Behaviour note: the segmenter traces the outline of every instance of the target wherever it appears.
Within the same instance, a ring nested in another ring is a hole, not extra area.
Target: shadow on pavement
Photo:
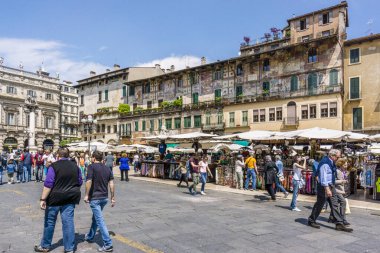
[[[290,206],[285,206],[275,205],[275,207],[277,207],[285,209],[290,211],[291,210]]]

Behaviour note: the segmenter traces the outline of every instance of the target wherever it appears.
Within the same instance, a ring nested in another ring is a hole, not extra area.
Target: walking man
[[[250,180],[252,179],[252,187],[251,191],[256,190],[256,177],[257,173],[256,160],[253,156],[253,152],[251,152],[249,157],[246,159],[245,164],[247,168],[247,173],[244,190],[248,190]]]
[[[34,158],[34,162],[35,172],[36,182],[42,182],[43,173],[44,165],[43,155],[43,150],[41,149],[39,149]]]
[[[313,207],[312,212],[308,219],[308,225],[315,228],[320,228],[316,221],[327,199],[331,205],[331,212],[336,222],[336,230],[348,232],[352,232],[354,230],[344,225],[344,220],[339,210],[339,206],[335,187],[336,171],[335,163],[341,154],[339,150],[331,149],[329,152],[328,156],[323,157],[318,166],[318,170],[317,171],[318,175],[317,200]]]
[[[98,227],[102,237],[104,245],[97,250],[100,252],[113,252],[113,247],[112,240],[110,236],[102,214],[103,209],[108,201],[108,186],[111,194],[111,207],[115,206],[115,200],[114,179],[112,171],[108,167],[101,163],[103,156],[101,152],[95,151],[92,156],[93,156],[93,162],[88,168],[87,174],[86,189],[86,194],[84,200],[87,203],[89,203],[93,213],[91,227],[89,232],[85,236],[85,240],[92,243]]]
[[[275,162],[278,169],[278,172],[275,179],[276,187],[276,191],[278,190],[284,193],[284,198],[287,198],[289,194],[285,189],[282,184],[283,179],[284,181],[283,168],[283,163],[281,160],[281,156],[277,155],[276,154],[275,160],[276,158],[276,162]]]
[[[30,153],[28,148],[27,147],[24,151],[24,152],[21,157],[21,161],[23,161],[23,174],[24,172],[23,182],[30,182],[31,180],[31,171],[33,160],[32,156]]]
[[[111,152],[108,152],[108,153],[104,160],[105,161],[105,165],[109,168],[111,172],[113,172],[113,168],[115,165],[115,161],[114,157]]]
[[[196,187],[199,183],[200,178],[199,177],[199,162],[198,155],[196,154],[191,157],[189,161],[190,167],[190,172],[192,177],[193,183],[189,188],[190,195],[191,194],[195,196],[197,194]]]
[[[58,213],[60,213],[62,222],[64,253],[74,252],[75,248],[74,208],[76,204],[79,204],[81,197],[81,193],[80,188],[82,184],[82,178],[80,170],[76,164],[69,160],[69,150],[66,148],[60,148],[58,151],[58,161],[51,164],[46,177],[42,194],[40,201],[40,205],[41,209],[45,210],[44,227],[43,236],[40,245],[36,245],[34,249],[37,252],[48,252],[51,246],[57,217]]]

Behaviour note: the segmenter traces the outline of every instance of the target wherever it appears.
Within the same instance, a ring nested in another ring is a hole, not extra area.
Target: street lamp
[[[84,130],[88,132],[88,153],[90,157],[90,145],[91,141],[90,137],[94,126],[96,125],[97,121],[98,120],[94,119],[92,115],[87,115],[81,119],[81,122],[83,126]]]

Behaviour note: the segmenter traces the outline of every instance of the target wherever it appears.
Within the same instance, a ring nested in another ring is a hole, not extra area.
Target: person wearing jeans
[[[204,193],[206,183],[207,181],[207,173],[209,173],[212,178],[213,176],[208,166],[207,160],[207,156],[204,156],[203,160],[199,162],[200,173],[202,185],[201,186],[201,195],[206,195],[205,191]]]
[[[199,183],[199,162],[198,155],[196,154],[190,158],[189,161],[190,166],[190,170],[192,177],[193,184],[190,186],[189,187],[189,192],[194,196],[197,194],[196,187]]]
[[[289,194],[285,189],[282,184],[279,177],[282,177],[283,179],[283,164],[281,160],[281,156],[277,155],[276,154],[275,160],[276,158],[276,165],[278,169],[278,174],[276,176],[275,181],[276,189],[275,191],[279,190],[280,191],[284,193],[284,196],[286,199]]]
[[[41,209],[45,210],[44,227],[43,236],[40,245],[36,245],[33,250],[36,252],[48,252],[51,246],[58,213],[62,214],[61,215],[64,251],[65,253],[74,252],[75,248],[75,238],[74,213],[75,205],[80,203],[81,195],[80,188],[82,184],[82,177],[80,169],[69,158],[69,150],[66,148],[61,148],[57,151],[59,160],[50,165],[44,184],[42,195],[40,201],[40,205]]]
[[[245,183],[245,190],[248,190],[250,180],[251,180],[252,177],[252,190],[256,190],[256,179],[257,173],[256,160],[253,156],[253,152],[249,155],[251,156],[246,159],[245,164],[248,169],[247,170],[247,177]]]
[[[303,158],[303,164],[301,165],[302,158],[298,156],[296,156],[295,159],[295,161],[293,165],[293,181],[292,179],[293,187],[293,195],[290,207],[292,211],[302,211],[295,205],[297,204],[297,200],[299,188],[299,184],[301,180],[302,176],[302,170],[305,170],[306,168],[306,158]]]
[[[29,149],[27,147],[24,151],[24,152],[21,157],[22,162],[23,160],[23,165],[24,175],[23,182],[27,181],[28,182],[32,181],[31,180],[31,172],[32,167],[33,159],[32,155],[29,153]]]
[[[43,173],[44,167],[43,154],[43,150],[41,149],[40,148],[34,157],[34,161],[35,173],[36,182],[42,182]]]
[[[95,236],[96,232],[98,228],[103,240],[103,246],[98,249],[99,252],[113,252],[113,245],[112,240],[110,237],[109,232],[105,223],[102,212],[105,206],[108,202],[108,186],[111,193],[111,204],[112,208],[115,204],[114,189],[114,179],[112,171],[107,166],[102,163],[103,157],[102,153],[96,150],[93,154],[93,162],[88,168],[87,178],[86,185],[86,193],[84,201],[90,205],[93,214],[91,227],[89,231],[85,236],[85,240],[88,242],[92,242]]]

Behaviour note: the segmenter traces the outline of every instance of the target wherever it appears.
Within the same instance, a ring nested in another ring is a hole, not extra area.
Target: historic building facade
[[[344,64],[345,79],[344,86],[344,130],[362,132],[370,134],[380,133],[380,57],[380,34],[374,34],[368,36],[345,41],[344,46],[345,51]]]
[[[119,104],[128,103],[125,99],[129,92],[127,88],[123,83],[132,80],[144,78],[161,74],[163,71],[159,65],[152,67],[142,67],[120,68],[121,67],[115,63],[113,70],[106,70],[106,73],[97,74],[91,70],[90,77],[78,81],[78,84],[74,87],[78,90],[79,108],[79,122],[83,116],[90,115],[95,115],[98,122],[90,134],[86,129],[81,132],[82,140],[87,141],[89,139],[111,144],[115,144],[119,143],[120,136],[118,118],[118,110]]]
[[[72,141],[78,139],[78,135],[79,131],[78,130],[79,125],[78,116],[79,118],[78,109],[78,91],[76,88],[72,87],[72,83],[68,81],[63,81],[60,85],[60,100],[61,104],[60,107],[60,130],[61,140],[68,141]]]
[[[36,112],[35,123],[35,144],[37,147],[54,148],[58,148],[60,136],[59,127],[60,95],[60,84],[58,78],[50,77],[48,73],[40,70],[35,73],[24,71],[22,67],[18,69],[8,67],[1,65],[0,68],[0,151],[9,151],[12,149],[28,147],[28,141],[30,118],[25,106],[25,100],[30,96],[37,102],[38,108]]]
[[[200,131],[218,133],[230,133],[246,131],[250,129],[282,131],[320,126],[341,130],[343,126],[342,107],[343,75],[343,51],[342,47],[348,25],[347,4],[343,1],[341,4],[289,19],[287,27],[282,30],[282,35],[277,32],[265,42],[252,45],[245,43],[241,46],[241,56],[208,64],[203,59],[200,66],[177,71],[170,71],[158,76],[126,82],[128,93],[124,100],[131,106],[131,113],[120,114],[120,125],[124,142],[159,132],[163,128],[174,133],[184,133],[190,131]]]

